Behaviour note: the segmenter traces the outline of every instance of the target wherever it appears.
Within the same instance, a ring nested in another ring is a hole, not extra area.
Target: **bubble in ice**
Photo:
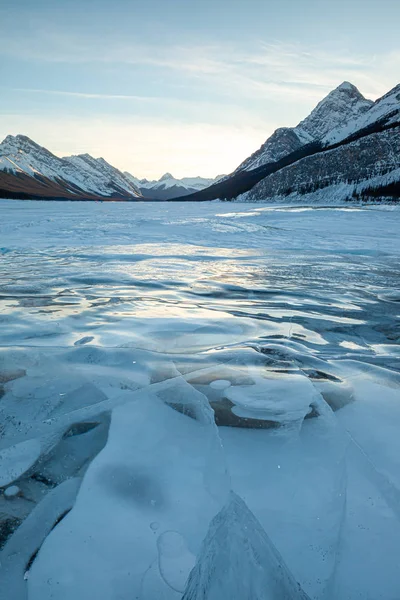
[[[19,495],[20,491],[20,489],[17,485],[13,485],[8,487],[4,490],[4,496],[7,498],[13,498]]]
[[[187,547],[184,537],[179,533],[175,531],[167,531],[160,535],[157,541],[159,568],[160,574],[165,583],[172,589],[178,592],[183,592],[190,572],[194,566],[196,561],[195,557]]]
[[[223,390],[231,386],[231,382],[229,380],[225,380],[221,379],[222,380],[217,380],[213,381],[210,383],[210,387],[217,390]]]

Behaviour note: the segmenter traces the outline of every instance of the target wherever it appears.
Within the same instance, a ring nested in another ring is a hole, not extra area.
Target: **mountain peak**
[[[34,141],[27,136],[25,135],[20,134],[14,135],[16,136],[10,134],[6,136],[2,142],[2,145],[18,146],[25,145],[30,145],[36,147],[40,147]]]
[[[25,135],[19,134],[15,135],[7,135],[6,137],[0,145],[0,155],[8,154],[12,155],[21,154],[34,154],[36,155],[51,154],[48,150],[41,146]]]
[[[28,136],[20,134],[14,135],[8,134],[2,143],[6,142],[23,141],[28,141],[33,143],[31,139]]]
[[[347,81],[345,81],[341,83],[333,92],[338,91],[348,91],[355,92],[361,96],[363,97],[356,86],[349,82]]]
[[[309,115],[296,127],[311,135],[314,139],[321,140],[330,131],[344,125],[348,122],[355,119],[370,109],[374,102],[365,98],[354,85],[349,82],[345,81],[333,90],[323,99],[318,104]]]
[[[170,179],[174,179],[174,178],[171,173],[167,173],[169,172],[165,173],[159,180],[161,183],[161,181],[165,181]]]
[[[305,145],[317,140],[323,140],[330,132],[342,127],[356,119],[361,115],[367,112],[374,104],[371,100],[366,99],[352,83],[344,81],[323,98],[308,116],[295,127],[282,127],[277,129],[262,145],[259,149],[239,165],[235,172],[254,169],[268,163],[276,161]]]

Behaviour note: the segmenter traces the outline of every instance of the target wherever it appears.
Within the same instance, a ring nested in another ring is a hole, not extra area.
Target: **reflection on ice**
[[[0,224],[3,248],[0,272],[0,600],[71,600],[135,598],[139,600],[230,599],[394,600],[400,586],[398,559],[400,552],[400,479],[399,475],[400,371],[398,301],[399,276],[398,211],[298,209],[245,206],[224,213],[220,204],[167,205],[155,215],[152,205],[79,205],[26,203],[19,213],[3,202],[5,219]]]

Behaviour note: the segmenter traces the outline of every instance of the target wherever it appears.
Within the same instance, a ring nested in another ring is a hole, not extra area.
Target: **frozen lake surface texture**
[[[2,200],[0,208],[0,600],[400,600],[400,235],[400,211],[394,207],[336,208],[304,208],[222,203],[184,204],[28,202]]]

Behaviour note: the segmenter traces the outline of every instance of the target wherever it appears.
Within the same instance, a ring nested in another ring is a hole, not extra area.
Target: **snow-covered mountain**
[[[22,135],[13,136],[8,135],[0,145],[0,187],[3,195],[7,195],[6,191],[23,196],[83,199],[112,198],[119,199],[136,199],[142,196],[140,192],[131,181],[126,178],[124,174],[101,158],[95,159],[88,154],[63,158],[58,157],[26,136]]]
[[[206,189],[187,197],[188,200],[239,199],[252,201],[307,196],[308,201],[313,201],[315,192],[321,200],[331,198],[345,200],[374,197],[400,198],[400,84],[375,102],[365,99],[353,84],[344,82],[334,90],[302,121],[296,127],[279,129],[251,156],[245,161],[229,176]]]
[[[198,177],[176,179],[169,173],[154,181],[139,179],[127,172],[122,172],[102,158],[95,158],[88,154],[73,155],[60,158],[24,135],[8,135],[0,145],[0,197],[86,199],[90,200],[103,199],[130,200],[143,198],[163,200],[184,196],[201,190],[213,184],[217,180]]]
[[[342,141],[347,137],[359,131],[372,126],[377,123],[388,124],[386,125],[394,124],[400,120],[400,83],[391,90],[372,104],[368,111],[363,111],[356,119],[347,121],[340,126],[330,129],[323,139],[324,143],[329,144]]]
[[[213,180],[200,177],[176,179],[169,172],[156,181],[141,180],[126,172],[121,172],[101,158],[94,158],[88,154],[59,158],[24,135],[7,136],[0,146],[0,197],[35,198],[136,200],[141,199],[167,200],[177,198],[188,200],[234,199],[259,200],[308,194],[339,185],[341,198],[352,198],[385,195],[395,198],[400,198],[400,84],[375,102],[365,98],[354,85],[344,82],[326,96],[305,119],[296,126],[276,130],[257,151],[244,161],[231,175],[218,177]]]
[[[343,82],[323,99],[308,116],[295,127],[291,128],[278,128],[257,151],[240,164],[234,173],[244,170],[250,170],[278,160],[301,147],[314,141],[323,139],[329,132],[342,128],[367,112],[374,105],[373,101],[366,99],[355,86],[347,82]]]
[[[356,119],[361,115],[367,112],[374,104],[372,100],[366,99],[354,85],[348,82],[344,82],[328,94],[312,111],[309,116],[299,123],[296,129],[300,129],[306,132],[315,140],[321,140],[327,133]]]
[[[131,195],[138,198],[141,194],[139,189],[125,174],[114,167],[102,158],[94,158],[88,154],[83,154],[74,156],[64,157],[65,161],[75,166],[82,173],[86,173],[85,184],[92,182],[104,191],[108,196],[111,193],[118,193],[122,195]]]
[[[140,191],[144,197],[153,198],[164,200],[172,198],[178,198],[201,190],[208,187],[220,179],[225,175],[220,175],[213,179],[200,177],[186,177],[179,180],[169,173],[165,173],[159,180],[138,179],[126,171],[124,174]]]
[[[372,197],[386,197],[395,199],[400,197],[400,85],[398,85],[353,119],[342,123],[324,134],[321,151],[302,157],[293,165],[285,166],[260,181],[246,195],[247,200],[258,200],[282,197],[296,197],[307,196],[309,200],[321,198],[330,198],[339,200],[360,199]]]

